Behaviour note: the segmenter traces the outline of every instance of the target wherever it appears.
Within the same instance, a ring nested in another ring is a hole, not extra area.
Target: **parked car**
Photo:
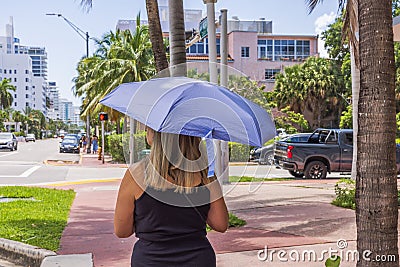
[[[25,141],[27,142],[31,141],[35,142],[36,141],[35,136],[34,134],[27,134],[26,138],[25,136]]]
[[[353,155],[353,133],[352,129],[323,129],[321,128],[314,131],[309,137],[307,142],[295,143],[286,142],[285,140],[278,141],[275,145],[274,157],[275,165],[283,169],[288,170],[291,175],[298,178],[304,177],[308,179],[321,179],[326,178],[327,174],[333,172],[347,173],[351,172]],[[400,170],[400,147],[396,146],[396,161],[398,174]]]
[[[258,164],[262,164],[273,165],[274,161],[274,150],[275,144],[269,144],[269,145],[261,147],[262,148],[256,148],[251,150],[250,153],[249,161],[258,162]],[[281,139],[279,140],[282,141],[295,143],[302,142],[307,142],[308,139],[311,134],[312,133],[299,133],[295,134],[287,135]]]
[[[4,132],[0,133],[0,149],[8,149],[11,151],[17,150],[18,142],[16,136],[12,133],[7,132]]]
[[[74,153],[78,153],[80,152],[79,141],[78,139],[72,136],[67,137],[66,135],[62,141],[60,145],[60,150],[59,148],[60,153],[70,152]]]

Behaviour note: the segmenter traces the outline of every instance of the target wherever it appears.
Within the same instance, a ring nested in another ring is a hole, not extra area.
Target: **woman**
[[[114,221],[114,229],[117,236],[122,238],[131,236],[134,232],[139,239],[135,244],[132,254],[131,266],[216,266],[215,253],[206,236],[206,223],[213,229],[219,232],[225,232],[228,227],[228,213],[218,181],[214,178],[207,178],[207,157],[204,150],[202,154],[202,144],[200,138],[190,136],[160,133],[147,127],[147,141],[152,148],[149,157],[130,167],[121,182],[116,205]]]

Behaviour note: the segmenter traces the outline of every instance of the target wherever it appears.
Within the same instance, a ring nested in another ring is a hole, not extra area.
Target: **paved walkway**
[[[307,248],[320,252],[327,248],[337,249],[337,240],[342,239],[347,241],[350,247],[355,245],[355,216],[353,211],[332,206],[330,203],[334,196],[333,186],[337,180],[308,181],[296,180],[297,181],[271,182],[261,184],[243,183],[224,186],[225,198],[230,211],[247,221],[247,225],[240,228],[232,228],[223,234],[211,231],[207,235],[217,254],[217,266],[292,266],[323,266],[321,262],[310,262],[296,263],[280,262],[275,258],[272,262],[259,260],[257,256],[260,249],[284,249],[288,251],[295,249],[300,252]],[[113,215],[120,179],[90,183],[58,185],[57,188],[74,189],[77,193],[69,218],[68,224],[62,236],[59,254],[70,254],[93,253],[95,266],[129,266],[131,253],[135,238],[119,239],[113,233]],[[81,162],[82,166],[90,166],[98,168],[116,166],[107,160],[105,164],[100,164],[95,155],[84,155]],[[352,262],[340,266],[356,266]],[[122,167],[127,167],[122,164],[117,166]]]

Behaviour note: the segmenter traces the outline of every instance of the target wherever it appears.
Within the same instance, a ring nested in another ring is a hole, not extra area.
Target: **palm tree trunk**
[[[161,72],[163,70],[168,68],[168,63],[165,49],[163,39],[162,31],[160,21],[158,8],[158,4],[157,0],[146,0],[146,7],[149,23],[149,33],[156,65],[157,72]]]
[[[351,178],[356,181],[357,171],[356,173],[357,159],[357,145],[358,123],[358,107],[360,88],[360,70],[356,63],[356,58],[355,58],[353,46],[350,44],[351,67],[352,83],[352,104],[353,138],[353,158],[352,163]]]
[[[169,10],[169,17],[170,39],[170,54],[171,72],[172,76],[187,76],[186,58],[185,37],[184,12],[183,5],[183,0],[168,0]]]
[[[384,266],[398,266],[398,234],[397,230],[398,218],[398,213],[395,141],[396,132],[395,115],[395,72],[391,4],[392,0],[364,0],[359,2],[358,12],[359,16],[360,56],[360,93],[358,107],[359,114],[358,123],[359,128],[357,139],[358,146],[357,161],[356,199],[357,248],[361,256],[367,250],[372,252],[369,261],[361,257],[357,267]],[[381,255],[394,255],[396,262],[379,262],[373,260]]]

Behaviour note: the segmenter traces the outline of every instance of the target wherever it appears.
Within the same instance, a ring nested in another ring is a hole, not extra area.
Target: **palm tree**
[[[170,42],[170,60],[172,75],[175,76],[187,76],[186,58],[185,35],[184,12],[183,4],[183,0],[168,0],[169,10],[169,28],[170,36],[169,34]]]
[[[359,48],[360,86],[358,105],[352,106],[358,108],[358,113],[354,115],[360,118],[357,122],[358,128],[357,138],[356,195],[357,250],[362,253],[368,250],[372,252],[371,259],[378,255],[394,255],[396,262],[379,262],[362,258],[357,262],[357,266],[398,266],[398,234],[397,230],[398,218],[397,183],[395,136],[396,132],[395,115],[395,68],[392,21],[392,0],[361,0],[357,2],[348,0],[347,5],[347,11],[354,11],[359,27],[359,47],[354,45],[353,49]],[[314,6],[321,0],[308,0],[309,5]],[[341,5],[345,1],[340,0]]]
[[[163,38],[158,9],[158,4],[157,0],[146,0],[146,6],[147,14],[149,22],[149,30],[150,38],[152,45],[152,49],[155,61],[156,69],[158,73],[163,70],[168,69],[168,63]]]
[[[81,115],[84,116],[88,113],[92,116],[96,116],[99,111],[106,111],[110,114],[111,120],[118,121],[122,115],[103,106],[99,105],[99,101],[107,94],[121,83],[146,80],[150,79],[155,74],[154,65],[154,59],[151,48],[147,26],[140,25],[140,18],[138,15],[137,20],[137,25],[133,36],[130,31],[118,31],[115,33],[111,32],[105,35],[101,40],[97,40],[98,49],[92,57],[82,59],[79,63],[77,69],[79,74],[74,80],[75,84],[74,93],[77,96],[85,96],[82,103],[82,111]]]
[[[339,70],[336,64],[330,60],[322,58],[310,57],[303,64],[286,67],[284,73],[276,74],[276,85],[273,94],[277,103],[279,108],[283,108],[289,106],[293,112],[305,114],[306,118],[314,128],[324,126],[334,119],[338,118],[338,114],[340,114],[342,109],[341,104],[338,104],[337,98],[340,91],[344,86],[339,74]],[[328,123],[323,124],[324,118]]]
[[[13,97],[10,91],[16,91],[16,87],[11,84],[10,85],[10,80],[6,79],[3,79],[0,83],[0,109],[5,109],[11,106],[13,101]]]
[[[158,0],[146,0],[146,7],[148,19],[149,23],[149,27],[150,39],[152,45],[152,49],[155,61],[156,67],[157,72],[161,72],[163,70],[168,68],[168,64],[164,42],[159,15],[158,6]],[[81,5],[88,10],[92,8],[93,0],[81,0]]]

